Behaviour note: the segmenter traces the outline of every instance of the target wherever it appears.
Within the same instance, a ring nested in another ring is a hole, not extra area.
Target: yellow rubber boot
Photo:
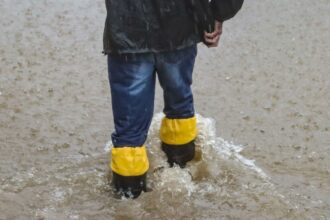
[[[195,152],[195,141],[197,134],[196,117],[187,118],[183,119],[170,119],[165,117],[162,121],[160,132],[160,136],[162,143],[162,150],[166,153],[170,167],[177,163],[181,168],[185,167],[186,163],[190,161],[194,158]]]
[[[114,187],[115,191],[118,195],[127,197],[128,198],[136,198],[140,195],[142,191],[146,191],[146,180],[147,172],[149,168],[149,163],[145,146],[139,147],[114,147],[111,152],[112,156],[110,166],[113,173],[112,184]]]

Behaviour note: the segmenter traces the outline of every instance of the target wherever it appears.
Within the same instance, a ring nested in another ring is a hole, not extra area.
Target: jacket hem
[[[199,39],[197,40],[195,40],[188,44],[183,45],[175,47],[176,48],[167,49],[169,48],[157,49],[149,48],[129,49],[113,50],[109,49],[105,49],[101,52],[105,55],[112,54],[118,54],[118,55],[122,54],[126,54],[147,53],[158,53],[167,52],[171,51],[184,49],[191,46],[195,45],[201,42],[203,42]]]

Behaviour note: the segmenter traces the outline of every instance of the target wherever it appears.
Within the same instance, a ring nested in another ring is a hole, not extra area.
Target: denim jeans
[[[112,142],[115,147],[134,146],[142,146],[146,140],[149,127],[153,116],[156,75],[157,74],[160,84],[163,89],[164,99],[164,112],[167,118],[174,119],[189,118],[194,116],[193,95],[191,89],[193,69],[197,52],[197,47],[196,45],[179,50],[167,52],[117,55],[108,54],[108,65],[109,79],[111,91],[113,114],[114,118],[115,130],[112,135]]]

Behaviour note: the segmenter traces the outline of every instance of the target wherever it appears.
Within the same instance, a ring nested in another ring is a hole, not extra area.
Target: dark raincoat
[[[202,41],[204,31],[212,31],[214,20],[224,21],[234,16],[242,6],[243,0],[205,0],[105,0],[107,11],[104,34],[104,54],[115,53],[119,54],[128,53],[156,52],[169,51],[184,48],[198,43]]]

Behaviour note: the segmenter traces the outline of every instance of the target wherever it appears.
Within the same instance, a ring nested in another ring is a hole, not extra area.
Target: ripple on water
[[[286,218],[297,217],[296,210],[287,200],[284,196],[276,192],[276,188],[263,170],[255,165],[253,160],[249,160],[240,154],[243,147],[228,142],[216,136],[214,119],[197,116],[199,133],[196,143],[198,156],[183,169],[178,167],[170,168],[167,164],[165,154],[160,150],[159,127],[163,114],[156,114],[151,125],[147,143],[150,161],[150,170],[148,176],[148,183],[152,191],[141,195],[138,200],[115,199],[109,186],[109,177],[106,165],[108,161],[108,152],[111,148],[111,142],[107,143],[105,149],[107,153],[84,156],[79,154],[70,156],[70,160],[65,161],[61,158],[54,158],[45,169],[39,168],[32,168],[25,172],[16,174],[1,181],[0,194],[9,192],[17,194],[31,206],[23,207],[30,213],[34,213],[34,217],[41,219],[53,219],[64,218],[68,219],[87,218],[97,218],[101,219],[106,216],[128,219],[133,218],[162,219],[174,218],[172,219],[189,218],[193,216],[214,219],[231,217],[238,218],[244,216],[248,218],[267,217]]]

